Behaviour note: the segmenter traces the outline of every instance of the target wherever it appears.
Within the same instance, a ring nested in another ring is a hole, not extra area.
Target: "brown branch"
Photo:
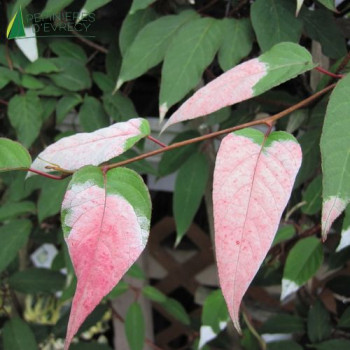
[[[340,64],[336,71],[336,73],[338,73],[344,69],[346,67],[350,60],[350,52],[348,52],[348,53]]]
[[[2,99],[0,99],[0,104],[7,105],[8,105],[8,102]]]
[[[197,11],[199,13],[201,13],[211,7],[219,1],[220,0],[213,0],[209,2]]]
[[[208,134],[180,142],[175,143],[163,148],[148,152],[132,158],[117,163],[111,164],[107,166],[108,170],[121,166],[129,164],[133,162],[157,155],[174,149],[194,143],[214,138],[234,131],[253,126],[263,124],[270,124],[283,117],[293,112],[298,109],[306,106],[314,101],[321,96],[330,91],[337,85],[333,84],[329,86],[309,97],[277,114],[258,120],[256,120],[233,127]]]
[[[89,40],[82,36],[78,33],[76,31],[72,31],[73,35],[77,37],[80,41],[86,44],[86,45],[91,47],[105,54],[109,53],[108,52],[108,50],[104,47],[93,42],[94,41]]]

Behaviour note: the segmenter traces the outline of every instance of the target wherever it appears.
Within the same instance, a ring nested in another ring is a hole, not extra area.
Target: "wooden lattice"
[[[165,217],[152,227],[149,244],[149,253],[162,267],[166,272],[165,277],[155,282],[153,285],[167,295],[172,295],[172,293],[180,289],[188,292],[193,298],[200,283],[195,279],[197,275],[209,266],[213,264],[214,260],[212,246],[209,236],[200,228],[196,224],[192,224],[186,236],[194,246],[189,255],[190,257],[182,262],[175,258],[174,254],[175,250],[164,247],[163,243],[169,236],[173,236],[176,229],[174,219],[169,217]],[[172,350],[176,348],[181,348],[181,339],[191,336],[188,328],[175,319],[164,310],[160,305],[154,304],[153,307],[162,317],[168,321],[167,327],[155,333],[155,343],[165,350]],[[191,315],[198,315],[199,308],[190,310]],[[176,250],[181,253],[181,249]],[[182,300],[178,300],[182,305]]]

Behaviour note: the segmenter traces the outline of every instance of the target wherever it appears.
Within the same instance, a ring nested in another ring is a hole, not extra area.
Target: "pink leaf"
[[[283,132],[273,132],[266,140],[262,133],[253,129],[246,129],[227,135],[222,141],[218,152],[214,174],[213,193],[216,254],[220,283],[228,308],[231,317],[237,330],[240,331],[239,318],[239,308],[244,295],[265,257],[272,243],[275,234],[278,228],[281,216],[290,196],[296,175],[301,164],[301,148],[292,136]]]
[[[276,45],[259,57],[250,60],[236,66],[221,75],[196,92],[193,96],[183,103],[177,111],[172,115],[164,126],[162,132],[170,125],[209,114],[222,108],[256,96],[304,72],[313,68],[312,58],[309,52],[304,48],[296,44],[284,42]],[[161,105],[160,112],[161,117],[167,110]]]
[[[63,169],[73,171],[78,169],[86,165],[98,165],[111,159],[121,154],[134,145],[140,139],[148,135],[150,131],[148,121],[141,118],[135,118],[125,122],[117,123],[105,128],[89,133],[79,133],[72,136],[66,137],[49,146],[42,152],[38,156],[33,163],[31,167],[37,170],[48,172],[47,165],[57,165]]]
[[[237,66],[231,69],[212,81],[204,87],[199,90],[180,107],[170,118],[163,128],[162,131],[172,124],[206,115],[227,106],[237,103],[250,98],[254,96],[253,86],[267,73],[267,68],[265,63],[261,62],[257,59],[253,59]]]
[[[85,319],[93,310],[105,295],[109,293],[139,256],[145,247],[148,236],[151,206],[148,192],[141,178],[130,169],[120,168],[109,171],[105,176],[99,168],[88,166],[75,173],[70,183],[62,205],[62,221],[65,237],[76,274],[78,282],[72,305],[65,345],[65,350],[69,348],[72,339]]]

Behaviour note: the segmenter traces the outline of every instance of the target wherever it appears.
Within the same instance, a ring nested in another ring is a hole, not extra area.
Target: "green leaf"
[[[11,125],[15,128],[19,141],[24,144],[24,146],[28,147],[32,144],[39,134],[42,123],[42,118],[41,116],[43,112],[40,100],[38,96],[30,92],[25,93],[27,94],[19,95],[14,95],[9,102],[8,110],[8,114]]]
[[[50,74],[51,80],[57,85],[70,91],[77,91],[87,89],[91,87],[91,81],[90,76],[88,71],[84,65],[81,61],[74,58],[66,57],[61,57],[57,58],[53,58],[52,61],[59,67],[60,71],[59,73]]]
[[[83,7],[80,11],[80,14],[77,21],[78,22],[80,21],[91,13],[109,3],[112,0],[86,0],[86,1]]]
[[[126,282],[122,281],[120,281],[112,290],[106,297],[108,299],[114,299],[126,292],[129,288],[129,286]]]
[[[285,0],[256,0],[251,7],[251,18],[253,27],[256,34],[259,45],[263,51],[266,51],[276,44],[282,42],[298,42],[302,31],[302,24],[300,20],[295,17],[295,9],[293,1]]]
[[[143,295],[149,299],[155,302],[162,303],[166,302],[167,298],[166,295],[161,292],[157,289],[153,287],[148,285],[148,286],[143,287],[142,290]]]
[[[82,46],[76,44],[70,40],[58,39],[49,42],[49,46],[52,51],[58,56],[61,57],[65,57],[74,58],[85,63],[87,62],[87,56]]]
[[[29,89],[40,89],[45,87],[45,84],[40,80],[29,75],[23,75],[22,78],[21,85],[26,88]]]
[[[43,89],[36,91],[38,95],[43,96],[52,96],[56,97],[58,96],[62,96],[68,93],[68,91],[64,89],[54,85],[55,84],[49,84],[51,85],[46,85]]]
[[[195,153],[182,165],[176,179],[173,200],[173,209],[177,233],[175,246],[179,243],[190,226],[199,207],[206,188],[209,176],[209,168],[206,156],[202,153]]]
[[[350,99],[348,98],[350,94],[350,75],[347,75],[338,82],[330,97],[323,126],[323,129],[320,143],[322,160],[323,180],[323,199],[322,222],[322,235],[325,238],[334,220],[342,213],[350,199],[350,140],[348,133],[350,126]]]
[[[213,291],[206,299],[204,303],[203,308],[201,320],[202,325],[206,325],[211,327],[216,334],[217,334],[221,331],[220,326],[220,322],[229,320],[229,316],[225,300],[220,289],[219,290]]]
[[[114,83],[112,79],[107,74],[100,72],[95,71],[95,72],[92,73],[93,80],[99,88],[102,91],[106,93],[110,93],[112,92],[114,87]]]
[[[79,104],[83,101],[81,96],[78,94],[70,94],[62,97],[58,102],[56,108],[56,122],[57,124],[61,123],[70,111]]]
[[[41,97],[41,102],[43,109],[42,118],[43,122],[47,121],[51,116],[55,110],[57,103],[57,102],[56,98],[43,97],[42,99]]]
[[[300,109],[293,112],[289,115],[288,122],[286,129],[286,132],[291,133],[293,133],[299,129],[304,123],[307,120],[308,116],[308,110],[304,109]]]
[[[298,187],[311,177],[319,166],[320,162],[320,148],[319,150],[320,130],[310,130],[301,136],[298,141],[302,149],[303,157],[302,164],[296,179],[295,183],[294,188]]]
[[[28,213],[35,213],[36,209],[36,207],[34,203],[30,201],[25,201],[17,203],[19,202],[14,203],[8,202],[4,204],[0,207],[0,221],[8,220],[9,219],[13,217]]]
[[[145,324],[144,319],[140,305],[135,302],[130,305],[125,318],[125,331],[129,346],[131,350],[142,350],[144,345],[145,333]]]
[[[12,170],[25,169],[29,168],[32,162],[31,157],[29,153],[26,148],[25,148],[19,143],[6,138],[0,138],[0,172],[5,171]]]
[[[320,43],[322,48],[322,52],[327,56],[331,58],[336,59],[346,55],[346,44],[345,39],[341,31],[336,24],[335,20],[331,12],[325,9],[320,9],[312,10],[304,9],[300,14],[300,18],[302,19],[306,33],[310,38]],[[327,30],[323,29],[327,28]]]
[[[116,88],[118,89],[124,82],[137,78],[159,63],[163,60],[167,49],[173,37],[180,27],[190,20],[198,17],[195,11],[185,11],[178,15],[174,15],[164,16],[146,25],[138,33],[135,39],[129,47],[124,56]]]
[[[313,215],[317,213],[321,210],[322,204],[322,176],[317,176],[309,185],[306,190],[303,194],[302,200],[306,202],[306,204],[301,207],[301,211],[305,214],[309,215]]]
[[[59,72],[59,67],[49,58],[45,58],[39,57],[36,61],[32,62],[26,66],[25,71],[26,73],[36,75]]]
[[[104,108],[106,111],[109,117],[116,121],[126,121],[130,119],[139,116],[134,106],[132,101],[127,97],[118,92],[113,95],[109,93],[104,95],[102,99]]]
[[[146,8],[148,9],[137,11],[136,13],[128,15],[123,22],[120,32],[119,37],[119,45],[122,56],[124,56],[130,45],[131,45],[137,34],[146,24],[152,21],[157,18],[156,12],[150,8]]]
[[[105,112],[99,100],[94,97],[90,96],[85,96],[83,103],[80,108],[79,113],[79,120],[83,130],[87,132],[91,132],[108,126],[109,122],[108,117]]]
[[[243,19],[226,18],[222,20],[223,30],[223,41],[221,45],[219,50],[218,57],[219,63],[221,68],[225,71],[233,67],[239,63],[241,59],[247,56],[250,52],[252,48],[254,38],[254,34],[252,28],[250,20],[245,18]]]
[[[4,270],[12,261],[16,257],[19,250],[25,245],[28,240],[31,230],[32,226],[30,220],[15,220],[1,227],[0,228],[0,239],[1,243],[0,248],[0,272]]]
[[[60,211],[63,198],[69,181],[69,178],[63,180],[54,182],[49,179],[41,179],[42,184],[41,188],[41,192],[38,201],[38,218],[40,223],[45,219],[54,215],[58,214]]]
[[[296,15],[297,17],[299,13],[301,8],[302,8],[304,1],[305,0],[297,0]]]
[[[341,316],[337,325],[338,327],[345,328],[350,328],[350,307],[347,307]]]
[[[131,277],[143,280],[146,278],[145,274],[141,267],[136,263],[134,263],[129,269],[127,272],[127,275]]]
[[[271,317],[267,320],[259,330],[259,334],[269,333],[267,334],[286,333],[305,333],[305,325],[303,319],[297,316],[285,314],[279,314]]]
[[[321,343],[319,344],[314,344],[311,346],[317,350],[342,350],[349,349],[350,347],[350,341],[345,339],[332,339],[334,340],[329,340]]]
[[[20,85],[21,81],[19,73],[17,71],[8,69],[9,68],[1,67],[0,68],[0,87],[2,88],[12,81],[13,82],[17,85]]]
[[[161,83],[159,101],[160,99],[160,114],[163,118],[168,109],[181,99],[193,88],[198,84],[204,70],[212,61],[222,41],[222,33],[220,21],[210,18],[201,18],[192,20],[184,25],[175,35],[166,52],[162,69]]]
[[[94,310],[86,319],[79,329],[78,334],[80,334],[87,331],[98,323],[108,311],[108,308],[106,304],[99,304]],[[67,326],[69,318],[70,310],[68,312],[64,313],[57,322],[52,331],[54,335],[60,338],[64,338],[66,334],[67,330]]]
[[[199,145],[197,142],[192,144],[181,147],[175,149],[164,153],[159,163],[159,176],[162,177],[170,174],[174,172],[181,167],[182,164],[198,149]],[[179,142],[193,138],[200,135],[196,132],[191,130],[178,134],[171,142],[171,144]]]
[[[328,312],[325,308],[323,304],[320,300],[317,300],[314,305],[311,306],[308,313],[307,326],[307,331],[308,337],[312,343],[318,343],[330,337],[332,330],[330,320],[330,316]]]
[[[266,75],[261,78],[253,87],[254,93],[254,97],[266,91],[270,90],[271,88],[291,79],[302,73],[314,68],[311,54],[306,49],[299,45],[291,43],[281,43],[277,44],[259,57],[259,61],[265,63],[267,66],[267,70]]]
[[[290,294],[294,292],[311,278],[317,271],[321,265],[323,260],[323,250],[322,245],[319,240],[314,237],[308,237],[298,241],[290,251],[288,255],[284,269],[282,283],[282,288],[281,301]]]
[[[190,320],[189,316],[183,306],[176,300],[172,298],[166,298],[168,299],[164,302],[162,304],[163,309],[170,315],[179,321],[186,325],[190,325]]]
[[[348,205],[345,211],[345,215],[342,226],[341,235],[341,239],[337,247],[336,252],[338,252],[348,247],[350,243],[350,206]]]
[[[272,246],[276,245],[282,242],[291,238],[295,235],[295,229],[293,225],[287,225],[279,228],[273,241]]]
[[[47,18],[55,14],[56,14],[62,10],[74,1],[72,0],[63,0],[59,1],[55,0],[47,0],[45,7],[42,11],[41,14],[41,18]]]
[[[282,350],[280,349],[287,350],[303,350],[303,349],[299,344],[294,341],[279,341],[277,342],[272,342],[267,344],[267,350]]]
[[[65,280],[65,276],[57,271],[53,271],[48,269],[40,268],[29,268],[29,269],[17,272],[10,277],[8,281],[11,288],[19,292],[27,294],[44,293],[53,293],[61,290],[64,288]]]
[[[150,5],[156,1],[157,0],[133,0],[132,5],[129,11],[129,14],[133,14],[138,11],[146,8]]]
[[[316,0],[327,8],[333,11],[337,11],[335,4],[335,0]]]
[[[27,323],[18,317],[16,316],[5,323],[2,334],[3,348],[7,350],[37,350],[39,349],[35,339],[35,337],[31,329]]]

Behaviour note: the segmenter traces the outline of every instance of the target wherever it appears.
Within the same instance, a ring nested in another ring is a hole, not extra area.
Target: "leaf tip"
[[[297,291],[300,287],[297,283],[288,279],[283,278],[282,281],[282,290],[280,300],[283,301],[289,296],[293,293]]]
[[[160,123],[163,122],[165,116],[168,110],[168,106],[167,103],[164,103],[159,106],[159,113]]]
[[[120,77],[117,81],[115,88],[116,89],[114,89],[112,94],[114,95],[120,88],[123,84],[124,82]]]
[[[332,196],[325,200],[323,204],[322,215],[322,239],[323,243],[327,238],[327,235],[333,223],[338,217],[345,209],[347,203],[348,202],[336,196]]]

